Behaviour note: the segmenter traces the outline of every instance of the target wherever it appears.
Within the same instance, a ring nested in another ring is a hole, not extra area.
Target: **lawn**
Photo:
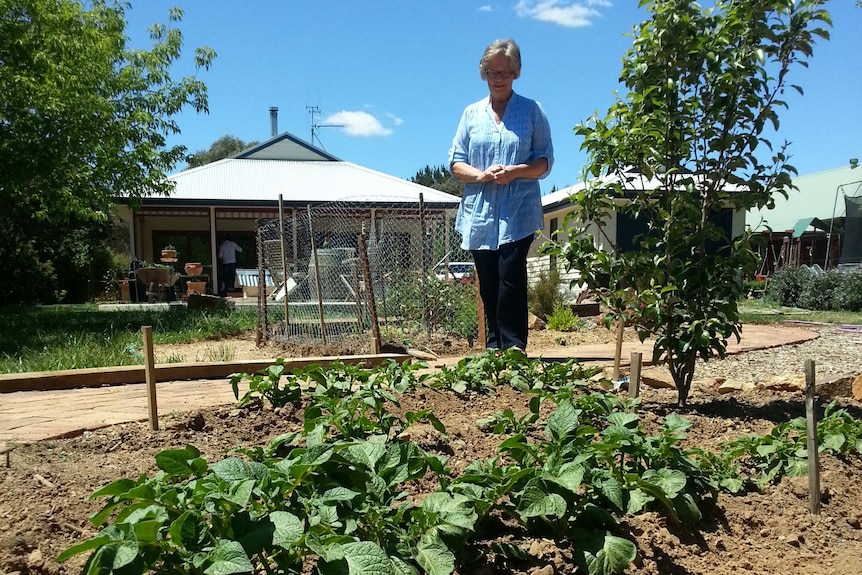
[[[224,311],[178,309],[170,311],[99,311],[96,305],[60,305],[50,306],[0,308],[0,373],[12,373],[141,364],[140,351],[143,345],[141,326],[152,325],[154,343],[185,343],[236,335],[254,329],[255,309],[240,309]]]

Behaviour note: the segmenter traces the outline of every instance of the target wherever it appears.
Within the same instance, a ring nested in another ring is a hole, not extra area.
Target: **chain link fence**
[[[434,349],[437,342],[457,337],[472,345],[477,335],[477,299],[471,255],[459,248],[460,237],[454,230],[455,210],[425,205],[420,197],[416,203],[344,200],[327,204],[280,210],[281,218],[257,220],[259,276],[251,281],[255,286],[266,285],[266,290],[257,289],[259,337],[271,343],[317,347],[363,353],[402,347]]]

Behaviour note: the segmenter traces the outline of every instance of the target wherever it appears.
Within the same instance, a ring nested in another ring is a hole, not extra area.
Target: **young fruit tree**
[[[787,195],[795,169],[788,163],[787,142],[774,148],[766,136],[779,127],[779,111],[787,106],[783,96],[789,88],[802,93],[801,87],[789,83],[789,73],[795,66],[806,66],[816,38],[828,39],[829,15],[818,0],[720,0],[707,9],[687,0],[642,0],[652,17],[635,28],[633,46],[624,58],[621,81],[629,93],[612,105],[605,117],[594,116],[575,128],[589,157],[585,172],[586,185],[572,196],[574,211],[544,252],[558,255],[566,268],[580,272],[580,282],[595,283],[599,277],[610,277],[610,288],[603,296],[615,317],[632,323],[641,339],[655,337],[653,360],[667,365],[677,386],[679,406],[685,406],[698,358],[724,357],[729,337],[741,335],[738,307],[742,277],[754,273],[758,262],[752,232],[742,223],[746,209],[771,206],[774,194]]]

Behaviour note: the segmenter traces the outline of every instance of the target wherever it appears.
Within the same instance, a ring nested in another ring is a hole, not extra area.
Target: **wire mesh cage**
[[[472,345],[477,333],[477,297],[471,256],[459,248],[460,238],[454,231],[454,209],[425,205],[420,197],[418,202],[341,201],[283,211],[280,218],[258,220],[259,284],[269,286],[258,292],[258,314],[261,337],[272,343],[335,347],[339,349],[370,353],[391,347],[433,347],[434,338],[460,338]]]

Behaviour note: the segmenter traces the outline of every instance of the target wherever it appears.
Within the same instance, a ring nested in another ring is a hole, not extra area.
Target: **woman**
[[[539,180],[547,176],[553,164],[553,149],[548,121],[538,103],[514,93],[513,83],[521,74],[520,49],[512,39],[495,41],[486,48],[479,65],[480,75],[488,84],[489,96],[467,107],[462,116],[449,153],[450,170],[465,186],[456,220],[456,227],[462,237],[462,248],[473,254],[488,326],[487,348],[500,349],[516,348],[522,352],[526,349],[528,332],[527,287],[527,255],[536,231],[544,228]]]

